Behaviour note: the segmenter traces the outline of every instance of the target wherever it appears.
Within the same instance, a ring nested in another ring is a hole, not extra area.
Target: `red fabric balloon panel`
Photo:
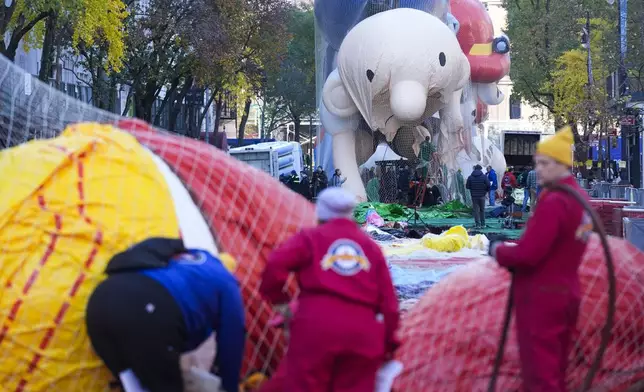
[[[460,26],[457,36],[461,48],[466,55],[470,64],[472,81],[478,83],[492,83],[498,81],[508,74],[510,66],[510,57],[508,53],[497,53],[491,48],[494,41],[494,27],[491,19],[484,5],[478,0],[450,0],[451,12],[459,22]],[[482,45],[486,45],[484,50]]]
[[[274,247],[301,229],[315,225],[314,206],[299,195],[291,191],[266,174],[250,168],[216,148],[199,141],[154,130],[144,123],[134,120],[125,120],[117,124],[120,128],[132,133],[139,141],[163,159],[172,168],[189,190],[193,199],[202,212],[216,240],[220,250],[235,256],[239,264],[236,275],[241,284],[246,310],[246,324],[248,336],[243,373],[255,370],[270,373],[274,371],[285,351],[285,343],[281,332],[267,325],[273,310],[260,297],[258,290],[262,272],[269,254]],[[291,294],[295,294],[296,288],[293,281],[288,288]]]
[[[477,101],[477,113],[476,118],[475,120],[476,124],[480,124],[488,119],[488,106],[479,99]]]
[[[397,357],[406,367],[394,386],[396,392],[486,391],[497,349],[509,288],[509,274],[498,267],[493,260],[486,258],[473,263],[454,273],[429,290],[421,300],[404,318],[401,330],[402,344]],[[596,377],[594,385],[603,391],[625,391],[627,387],[644,378],[644,254],[624,240],[610,237],[610,248],[616,265],[617,285],[617,307],[613,338],[605,354],[601,370]],[[590,240],[580,271],[583,296],[575,339],[576,344],[569,359],[568,378],[568,390],[579,389],[600,344],[600,332],[605,322],[608,285],[602,247],[598,237],[594,236]],[[497,386],[498,391],[518,391],[521,381],[517,342],[513,321]]]

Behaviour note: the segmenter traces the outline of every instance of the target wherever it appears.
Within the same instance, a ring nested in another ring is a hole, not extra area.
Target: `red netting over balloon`
[[[401,331],[403,344],[397,356],[406,366],[396,385],[396,391],[486,391],[498,345],[510,281],[509,274],[500,268],[491,259],[481,259],[452,274],[428,291],[416,306],[405,316]],[[644,377],[644,275],[644,254],[622,239],[610,238],[609,243],[616,267],[617,287],[616,315],[613,336],[593,386],[602,391],[623,391]],[[591,237],[580,272],[583,296],[574,344],[569,360],[568,377],[568,390],[577,390],[587,373],[600,344],[600,335],[606,316],[608,287],[602,247],[598,237]],[[517,341],[513,321],[497,386],[498,391],[519,391],[521,380]]]
[[[118,123],[119,127],[133,133],[140,142],[149,148],[173,168],[192,195],[205,217],[222,251],[233,255],[239,264],[236,274],[241,284],[247,315],[247,325],[248,340],[246,350],[245,370],[255,370],[268,373],[274,371],[284,352],[285,342],[279,330],[266,326],[272,314],[271,307],[263,301],[258,293],[261,274],[268,256],[274,247],[302,228],[315,224],[315,215],[312,204],[297,194],[280,185],[276,180],[234,159],[218,149],[196,140],[159,132],[138,121],[125,120]],[[289,287],[293,295],[295,286]]]

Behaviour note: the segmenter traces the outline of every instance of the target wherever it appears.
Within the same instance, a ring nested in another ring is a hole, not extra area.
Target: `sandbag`
[[[406,366],[395,385],[396,392],[443,391],[486,391],[499,339],[510,280],[509,274],[489,258],[482,258],[454,272],[429,290],[403,319],[400,331],[402,342],[397,358]],[[615,262],[617,281],[617,298],[615,323],[612,340],[605,354],[601,370],[597,375],[593,385],[600,391],[625,391],[627,387],[644,378],[644,258],[644,254],[622,239],[609,238],[610,248]],[[607,280],[602,248],[598,236],[591,236],[580,270],[580,279],[583,296],[577,328],[573,341],[577,343],[570,355],[567,382],[567,390],[578,390],[599,347],[600,333],[605,321],[607,305]],[[498,391],[519,391],[521,380],[517,341],[513,321],[497,386]]]

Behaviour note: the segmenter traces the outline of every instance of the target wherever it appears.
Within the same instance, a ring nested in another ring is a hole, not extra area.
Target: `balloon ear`
[[[333,115],[344,118],[349,117],[357,113],[358,109],[345,87],[336,68],[328,77],[323,87],[322,96],[323,102],[327,110]]]

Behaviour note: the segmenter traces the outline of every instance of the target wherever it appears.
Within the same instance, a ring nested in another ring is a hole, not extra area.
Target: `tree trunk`
[[[213,133],[217,133],[219,130],[220,123],[222,110],[223,110],[223,93],[220,91],[217,96],[215,114],[213,130]]]
[[[241,146],[244,139],[245,133],[245,129],[248,119],[250,109],[252,102],[251,98],[247,98],[244,105],[244,109],[243,112],[238,131],[238,142],[239,146]]]
[[[301,120],[299,117],[295,117],[293,118],[294,128],[294,141],[298,143],[299,145],[300,141],[300,136]]]
[[[95,103],[96,106],[102,109],[107,110],[109,106],[109,87],[108,76],[105,70],[102,65],[103,64],[102,57],[102,52],[96,64],[97,70],[97,87],[96,91],[98,100]]]
[[[45,29],[45,34],[42,49],[41,63],[38,78],[45,83],[48,82],[51,69],[53,62],[54,50],[54,45],[56,34],[57,14],[53,14],[47,18]]]
[[[20,14],[18,16],[19,21],[10,36],[9,43],[4,49],[2,53],[3,55],[13,62],[19,45],[22,40],[38,23],[46,18],[50,15],[49,11],[39,13],[36,17],[25,24],[24,16]]]
[[[151,124],[152,114],[152,108],[157,97],[160,87],[154,82],[151,81],[144,84],[133,85],[134,90],[135,116]]]
[[[129,85],[128,92],[123,110],[122,111],[121,116],[127,116],[129,111],[129,107],[131,103],[134,89],[130,86]]]
[[[203,110],[200,114],[198,121],[198,127],[200,130],[203,123],[203,122],[207,115],[209,109],[213,103],[214,100],[218,93],[217,91],[213,91],[207,101],[205,106]],[[209,143],[208,137],[210,130],[206,129],[206,142]]]
[[[177,88],[180,81],[179,76],[171,81],[171,86],[166,92],[165,96],[161,104],[156,110],[154,120],[154,124],[157,125],[159,124],[160,118],[167,104],[170,99],[174,94]]]
[[[150,123],[151,117],[152,108],[154,101],[154,96],[151,101],[149,97],[144,91],[138,90],[134,92],[134,101],[135,117],[143,120]]]
[[[168,131],[175,132],[176,128],[176,123],[178,115],[181,111],[185,98],[192,87],[194,79],[194,77],[190,76],[185,79],[185,80],[181,90],[177,96],[171,97],[170,115],[168,127]],[[188,105],[185,105],[186,109],[186,116],[188,113]],[[186,131],[189,131],[189,127],[186,127]],[[187,122],[186,125],[190,125]]]

